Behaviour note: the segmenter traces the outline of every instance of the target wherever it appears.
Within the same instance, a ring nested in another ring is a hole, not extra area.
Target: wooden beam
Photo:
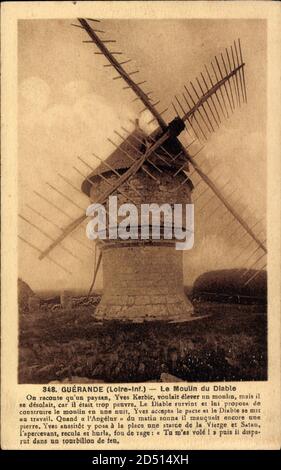
[[[150,101],[148,97],[143,90],[139,87],[140,83],[138,84],[133,81],[130,76],[115,58],[113,55],[114,53],[110,52],[103,42],[93,30],[86,20],[82,18],[77,18],[81,25],[85,30],[94,42],[101,52],[124,80],[146,107],[158,121],[160,127],[164,130],[168,126],[164,120]]]
[[[102,251],[100,251],[96,267],[95,268],[93,279],[88,293],[87,296],[88,299],[90,295],[94,286],[99,269],[102,258]]]
[[[101,204],[105,204],[109,196],[117,190],[117,189],[140,169],[145,161],[161,144],[167,140],[170,136],[169,132],[167,131],[153,144],[149,147],[143,156],[134,162],[128,170],[117,180],[115,184],[106,191],[103,194],[96,202]],[[47,249],[43,251],[39,257],[39,259],[43,259],[67,236],[87,218],[86,213],[80,216],[66,227],[63,232]]]
[[[240,224],[246,231],[255,241],[266,254],[267,250],[263,243],[259,240],[255,234],[246,222],[240,215],[231,205],[216,186],[213,182],[203,171],[198,164],[192,157],[188,155],[189,160],[196,171],[219,199],[220,199],[223,204],[236,219]]]

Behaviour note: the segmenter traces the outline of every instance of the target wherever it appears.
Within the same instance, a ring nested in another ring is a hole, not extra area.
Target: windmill
[[[244,284],[249,285],[261,272],[251,270],[265,259],[266,248],[251,224],[237,211],[231,200],[231,193],[226,191],[228,183],[221,187],[211,175],[198,160],[202,147],[193,152],[193,145],[207,141],[209,135],[220,127],[221,122],[247,101],[246,83],[241,44],[239,39],[211,62],[189,87],[185,86],[181,97],[175,96],[173,103],[175,117],[168,123],[163,117],[167,109],[158,111],[159,103],[152,100],[150,91],[144,91],[145,81],[133,81],[139,70],[128,70],[131,59],[119,60],[122,52],[108,49],[116,42],[111,39],[101,39],[104,32],[99,28],[100,20],[79,18],[74,27],[79,28],[87,35],[83,42],[93,44],[96,48],[95,53],[101,55],[107,60],[105,67],[118,73],[113,79],[125,82],[124,89],[130,89],[135,95],[135,99],[142,103],[144,109],[149,111],[158,128],[148,135],[137,126],[133,133],[124,127],[115,133],[121,142],[117,143],[110,139],[115,149],[111,156],[95,169],[92,163],[80,158],[88,174],[79,172],[83,178],[82,191],[93,201],[106,205],[110,195],[117,194],[118,202],[133,201],[137,204],[147,201],[153,196],[155,202],[177,203],[190,201],[195,179],[199,180],[195,187],[204,187],[194,201],[209,196],[204,203],[205,208],[214,199],[220,204],[209,214],[210,218],[218,207],[231,216],[233,224],[237,224],[230,233],[230,238],[242,227],[242,236],[255,245],[242,275]],[[101,244],[90,291],[93,287],[101,261],[103,265],[105,292],[96,313],[96,318],[138,321],[164,319],[168,321],[181,321],[191,319],[194,309],[183,293],[182,253],[175,250],[173,242],[162,239],[158,242],[129,240],[125,244],[119,240]],[[87,219],[86,212],[81,210],[81,215],[66,226],[58,225],[59,234],[45,249],[35,246],[21,236],[21,240],[30,245],[39,252],[39,260],[49,259],[58,264],[52,253],[58,246],[68,250],[63,244],[66,237],[74,237],[75,230]],[[188,146],[184,146],[179,138],[184,131],[192,139]],[[51,188],[65,198],[70,198],[52,185]],[[21,215],[23,220],[38,229],[29,219]],[[100,160],[99,156],[93,155],[94,160]],[[65,180],[70,186],[72,181]],[[70,256],[77,257],[72,251]]]

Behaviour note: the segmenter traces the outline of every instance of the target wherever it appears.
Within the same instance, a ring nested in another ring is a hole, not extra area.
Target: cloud
[[[42,110],[46,108],[49,102],[50,95],[51,91],[49,85],[43,80],[41,78],[32,76],[26,79],[21,83],[19,87],[20,99],[23,101],[24,105],[28,107]]]
[[[61,88],[53,88],[53,94],[48,83],[39,77],[31,76],[19,84],[19,133],[20,139],[19,164],[21,192],[20,205],[29,198],[28,191],[37,188],[49,198],[64,204],[64,209],[72,215],[74,207],[47,191],[45,181],[54,182],[55,187],[62,187],[56,173],[61,172],[79,188],[82,178],[73,171],[72,166],[77,164],[77,155],[84,156],[86,160],[94,166],[98,164],[92,157],[92,151],[104,158],[115,149],[107,141],[107,137],[111,137],[117,143],[121,142],[114,134],[114,129],[120,130],[122,125],[128,128],[129,118],[134,120],[137,116],[132,107],[123,103],[128,101],[121,92],[114,101],[94,92],[90,81],[82,80],[70,81]],[[251,122],[247,132],[241,134],[241,125],[249,124],[239,109],[236,116],[221,127],[220,131],[213,135],[202,152],[196,158],[207,173],[219,162],[218,168],[211,175],[216,181],[216,175],[222,174],[220,181],[221,186],[230,178],[232,188],[238,188],[232,200],[242,197],[243,207],[239,205],[235,208],[242,211],[244,206],[249,206],[248,215],[259,218],[264,213],[265,193],[262,183],[266,180],[264,173],[266,165],[264,134],[251,131]],[[204,228],[204,219],[200,224],[194,250],[186,253],[184,257],[186,264],[185,271],[188,282],[205,270],[222,268],[233,265],[233,259],[241,248],[233,243],[229,243],[223,232],[228,219],[222,220],[219,212],[210,220],[207,229]],[[39,270],[43,285],[53,279],[53,266],[48,267],[44,262],[44,269],[41,264]],[[151,133],[156,123],[146,126],[152,115],[147,111],[141,114],[140,125]],[[72,282],[89,283],[90,272],[79,269],[75,278]],[[89,172],[88,168],[80,166],[85,174]],[[36,241],[36,234],[33,230],[34,244],[39,245]],[[79,197],[78,193],[73,193],[74,200]],[[62,186],[65,193],[71,188]],[[29,274],[27,265],[26,269],[26,278]],[[47,243],[46,239],[40,242]]]
[[[19,102],[21,123],[23,132],[30,132],[31,130],[38,134],[37,139],[40,140],[40,135],[44,139],[44,132],[52,132],[56,134],[59,141],[59,135],[76,136],[83,153],[85,144],[94,137],[105,140],[106,132],[110,133],[115,129],[120,128],[120,125],[135,117],[134,112],[122,103],[121,112],[114,112],[111,103],[99,94],[92,92],[91,84],[86,81],[71,81],[64,86],[61,93],[57,92],[61,99],[57,99],[56,96],[51,96],[49,86],[45,81],[38,77],[30,77],[20,84]],[[34,141],[34,134],[31,139]],[[86,133],[90,132],[90,136]]]
[[[75,219],[90,203],[82,193],[79,194],[58,177],[58,173],[64,175],[76,188],[80,187],[83,177],[74,171],[73,166],[77,166],[84,175],[92,171],[76,159],[78,155],[83,157],[93,168],[100,163],[92,157],[92,151],[104,158],[115,149],[107,140],[107,136],[118,142],[114,129],[120,130],[122,123],[128,128],[128,118],[135,118],[134,113],[122,103],[120,114],[114,112],[112,104],[102,96],[89,91],[89,83],[83,81],[71,82],[65,86],[63,90],[55,89],[51,92],[48,84],[39,77],[30,77],[19,84],[19,157],[18,161],[19,181],[19,211],[29,219],[34,215],[26,208],[26,203],[43,213],[45,217],[61,226],[66,225],[70,220],[33,194],[34,188]],[[64,260],[64,253],[59,247],[54,253],[56,259],[75,273],[68,281],[60,270],[54,277],[54,265],[48,261],[38,262],[36,252],[25,246],[20,253],[20,271],[23,278],[31,281],[31,285],[38,288],[45,285],[58,287],[58,280],[64,279],[72,285],[83,286],[90,284],[92,273],[91,266],[92,260],[88,252],[84,250],[85,267],[77,266],[77,261],[69,256]],[[42,249],[47,246],[48,240],[35,229],[22,222],[20,226],[20,233],[28,240]],[[41,226],[43,230],[54,238],[59,235],[59,231],[38,216],[34,223]],[[79,209],[46,186],[47,181],[61,191],[83,209]],[[80,246],[69,237],[64,243],[75,254]],[[80,240],[87,242],[84,228],[80,226],[79,236]],[[30,262],[26,261],[31,257],[34,269],[30,272]]]
[[[92,92],[92,86],[88,81],[84,80],[81,80],[77,81],[72,81],[67,83],[63,88],[62,92],[65,97],[71,101],[75,101],[78,98],[88,94]]]

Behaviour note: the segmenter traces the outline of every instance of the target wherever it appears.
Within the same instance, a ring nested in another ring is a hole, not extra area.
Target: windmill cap
[[[113,170],[120,170],[121,173],[127,170],[132,164],[135,159],[144,153],[145,149],[145,140],[149,138],[137,125],[136,129],[120,144],[116,150],[112,153],[92,171],[82,183],[81,189],[89,198],[90,195],[92,184],[100,180],[100,175],[103,175],[107,173],[112,173]],[[179,140],[174,135],[165,142],[157,152],[159,154],[163,153],[163,157],[167,159],[167,155],[178,156],[173,165],[174,169],[180,168],[185,163],[188,168],[188,163],[184,154],[180,157],[183,148]],[[162,132],[158,129],[151,136],[155,141],[161,136]],[[163,167],[163,159],[156,164]]]
[[[118,147],[118,148],[105,159],[106,164],[101,162],[95,169],[93,172],[88,175],[87,179],[84,180],[81,186],[82,191],[87,195],[90,196],[91,185],[89,179],[93,182],[98,180],[99,175],[113,171],[110,169],[119,170],[128,169],[132,164],[136,154],[139,152],[143,153],[144,145],[144,138],[147,136],[139,129],[135,129]],[[128,155],[132,155],[131,159]]]

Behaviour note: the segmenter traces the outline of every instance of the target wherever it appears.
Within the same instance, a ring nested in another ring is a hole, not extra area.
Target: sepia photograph
[[[18,90],[18,384],[266,381],[268,377],[267,341],[267,38],[267,22],[263,19],[180,18],[176,19],[92,18],[18,19]]]
[[[280,238],[281,234],[280,203],[281,12],[276,2],[196,1],[164,1],[8,2],[1,8],[1,131],[2,221],[1,258],[1,449],[3,458],[48,460],[72,459],[76,450],[80,461],[89,465],[186,464],[204,459],[218,450],[218,459],[245,458],[244,450],[280,450]]]

